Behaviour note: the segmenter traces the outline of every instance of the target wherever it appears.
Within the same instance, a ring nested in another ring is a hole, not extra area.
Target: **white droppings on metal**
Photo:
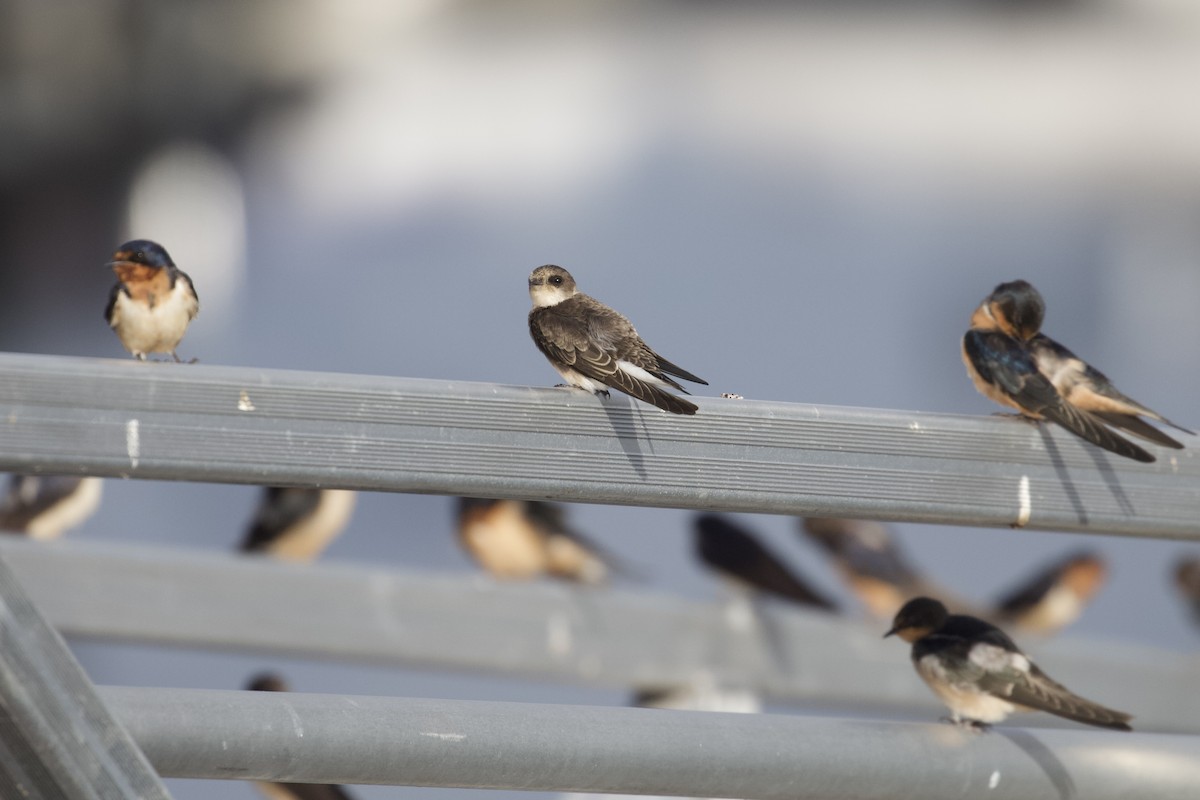
[[[1000,784],[1001,774],[999,770],[994,770],[989,778],[988,785],[988,789],[994,789]]]
[[[921,426],[917,421],[913,421],[908,426],[910,430],[917,431],[921,430]]]
[[[127,455],[130,460],[131,466],[136,469],[138,465],[140,456],[140,439],[139,420],[135,419],[131,419],[127,421],[125,428],[125,435]]]
[[[430,732],[422,732],[418,735],[425,737],[432,738],[444,741],[457,742],[465,741],[466,736],[461,734]]]
[[[551,655],[559,657],[566,656],[571,652],[573,645],[573,639],[570,621],[566,614],[554,612],[547,619],[547,648]]]
[[[247,412],[256,410],[256,407],[251,400],[247,391],[241,389],[239,396],[237,407],[239,411]]]
[[[1019,482],[1018,489],[1018,497],[1019,507],[1015,527],[1023,527],[1029,522],[1032,509],[1029,477],[1026,475],[1022,475]]]

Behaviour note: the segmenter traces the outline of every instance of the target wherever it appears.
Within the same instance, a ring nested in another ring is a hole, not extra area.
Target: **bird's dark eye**
[[[146,260],[145,252],[141,251],[137,251],[134,255],[134,259],[132,260],[142,261]]]
[[[549,277],[549,282],[554,285],[561,285],[563,281],[563,277],[556,275]]]

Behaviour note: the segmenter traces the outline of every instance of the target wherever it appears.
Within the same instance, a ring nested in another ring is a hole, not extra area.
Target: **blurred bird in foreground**
[[[1002,597],[996,605],[993,616],[1001,624],[1015,626],[1034,633],[1049,635],[1057,633],[1077,619],[1107,580],[1107,568],[1105,562],[1099,555],[1089,552],[1077,552],[1055,561]]]
[[[12,475],[8,489],[0,505],[0,530],[23,533],[34,539],[55,539],[68,530],[78,526],[95,512],[100,502],[102,489],[101,479],[93,477],[37,475]]]
[[[350,800],[351,797],[342,786],[334,784],[319,784],[287,783],[256,781],[255,785],[268,800]],[[275,673],[262,673],[251,679],[245,689],[253,691],[286,692],[290,690],[283,678]]]
[[[911,656],[918,674],[951,711],[951,721],[962,726],[983,729],[1019,710],[1040,710],[1085,724],[1129,732],[1130,715],[1104,707],[1074,694],[1047,676],[1023,654],[1004,632],[984,620],[969,616],[950,614],[942,603],[932,598],[920,597],[909,601],[898,613],[885,638],[894,634],[913,645]]]
[[[1024,417],[1034,420],[1051,420],[1083,439],[1116,454],[1142,462],[1154,462],[1155,457],[1137,445],[1121,437],[1105,426],[1105,421],[1084,406],[1096,406],[1090,401],[1081,406],[1070,403],[1041,368],[1030,341],[1039,331],[1044,317],[1044,303],[1036,289],[1026,281],[1019,280],[998,285],[972,315],[969,329],[962,339],[962,359],[978,391],[998,403],[1015,409]],[[1062,382],[1080,387],[1078,398],[1090,400],[1095,393],[1082,391],[1085,381],[1072,370],[1063,369]]]
[[[696,405],[664,390],[670,388],[687,393],[671,376],[705,385],[705,381],[660,356],[646,345],[628,319],[613,309],[579,291],[571,274],[559,266],[545,265],[534,270],[527,281],[533,306],[528,318],[531,335],[537,347],[570,385],[597,394],[608,395],[608,388],[614,388],[671,413],[693,415],[698,409]]]
[[[1196,624],[1200,626],[1200,557],[1192,557],[1181,558],[1177,563],[1174,572],[1175,586],[1188,606]]]
[[[705,514],[696,518],[694,525],[694,538],[695,550],[700,560],[716,572],[735,584],[799,604],[834,612],[837,608],[835,603],[813,587],[746,530],[723,517],[713,514]]]
[[[240,551],[263,553],[288,561],[307,562],[315,560],[346,527],[352,515],[357,495],[354,491],[288,487],[264,487],[260,501],[240,546]]]
[[[839,518],[824,518],[810,517],[800,520],[801,530],[825,551],[846,584],[865,606],[869,614],[879,619],[891,619],[903,604],[914,597],[925,595],[935,595],[948,598],[948,604],[957,611],[975,613],[971,604],[957,598],[930,580],[913,567],[892,535],[888,526],[880,522]]]
[[[569,527],[562,506],[548,502],[473,498],[459,498],[457,510],[458,536],[463,547],[485,570],[497,578],[523,580],[547,576],[587,585],[598,585],[606,582],[614,572],[630,575],[630,570],[581,534]]]
[[[177,268],[164,248],[151,240],[132,240],[120,246],[108,264],[117,275],[118,281],[111,291],[104,318],[117,334],[124,347],[139,360],[145,360],[148,353],[169,353],[176,362],[180,361],[176,350],[188,326],[199,310],[198,296],[188,275]]]

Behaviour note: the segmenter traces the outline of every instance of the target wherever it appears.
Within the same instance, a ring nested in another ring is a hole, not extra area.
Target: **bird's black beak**
[[[884,634],[882,638],[887,638],[897,633],[899,629],[897,627],[893,627]]]

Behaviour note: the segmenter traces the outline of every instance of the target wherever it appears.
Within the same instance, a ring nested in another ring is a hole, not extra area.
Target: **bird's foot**
[[[1018,421],[1022,421],[1035,427],[1036,427],[1040,424],[1041,420],[1027,416],[1018,412],[1005,412],[1000,411],[991,413],[994,416],[1011,419]]]
[[[742,395],[728,392],[725,392],[720,395],[722,399],[728,399],[741,400],[745,398]]]
[[[949,723],[965,731],[977,733],[982,733],[990,730],[991,725],[982,721],[970,719],[961,719],[950,717],[942,717],[941,721]]]

